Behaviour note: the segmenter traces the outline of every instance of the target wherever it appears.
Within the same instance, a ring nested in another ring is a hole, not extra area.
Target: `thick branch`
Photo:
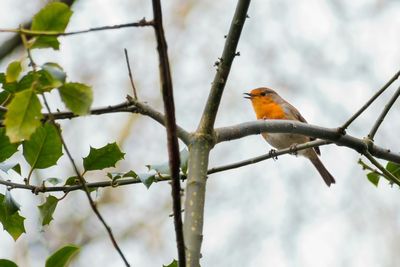
[[[362,154],[366,151],[369,151],[373,156],[398,163],[400,163],[400,154],[391,152],[391,151],[372,144],[373,145],[367,145],[366,141],[346,134],[344,135],[340,134],[337,129],[326,128],[295,121],[283,120],[257,120],[259,121],[247,122],[232,126],[215,129],[216,143],[237,139],[250,135],[259,134],[263,132],[280,133],[296,133],[305,135],[330,141],[338,145],[351,148]]]
[[[185,248],[183,230],[181,200],[180,171],[180,166],[179,145],[177,136],[177,132],[173,94],[173,88],[166,42],[163,26],[161,4],[160,0],[153,0],[154,27],[156,36],[159,59],[159,65],[161,84],[161,89],[163,98],[165,115],[165,126],[167,133],[167,141],[169,160],[169,164],[171,177],[173,208],[174,222],[179,266],[184,267],[186,266]]]
[[[223,51],[222,56],[217,64],[217,69],[207,101],[198,129],[201,132],[210,134],[213,128],[223,92],[225,87],[233,60],[236,55],[236,50],[247,15],[248,8],[251,0],[240,0],[238,2],[234,16],[232,20]]]

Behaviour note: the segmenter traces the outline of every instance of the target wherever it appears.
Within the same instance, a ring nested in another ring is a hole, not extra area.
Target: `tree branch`
[[[389,101],[385,106],[383,110],[373,126],[369,134],[368,135],[368,139],[369,137],[372,141],[373,140],[376,133],[381,124],[389,111],[393,105],[395,101],[396,101],[400,94],[400,85],[397,90]]]
[[[159,58],[159,65],[161,84],[161,89],[163,98],[165,115],[165,126],[167,133],[167,141],[169,161],[169,168],[170,168],[172,192],[174,222],[179,266],[186,267],[185,247],[183,231],[181,200],[180,171],[180,166],[179,145],[177,136],[177,132],[173,94],[173,88],[166,42],[163,26],[161,5],[160,0],[153,0],[152,3],[153,7],[154,25],[155,32],[157,43],[157,47]]]
[[[238,168],[249,165],[257,163],[271,158],[276,158],[279,156],[286,154],[295,153],[298,151],[303,150],[309,148],[331,144],[331,142],[330,141],[322,140],[316,140],[305,143],[296,145],[296,147],[291,147],[284,149],[276,151],[277,150],[272,150],[268,153],[267,154],[252,158],[234,163],[218,167],[216,167],[209,169],[207,173],[210,174]]]
[[[210,92],[197,131],[192,135],[192,139],[189,147],[188,178],[186,189],[184,234],[186,249],[186,260],[187,266],[194,267],[200,266],[201,250],[203,235],[205,195],[209,155],[210,151],[214,145],[212,135],[216,116],[222,95],[236,51],[237,46],[244,23],[246,18],[250,0],[239,0],[236,7],[236,10],[231,23],[229,33],[226,39],[224,48]]]
[[[256,121],[243,123],[228,127],[224,127],[215,129],[215,135],[216,143],[237,139],[250,135],[259,134],[263,132],[280,133],[292,133],[301,134],[330,141],[340,146],[346,146],[362,154],[368,151],[374,156],[380,158],[398,163],[400,163],[400,154],[391,152],[390,150],[382,148],[373,144],[369,145],[365,140],[354,137],[347,134],[343,135],[336,129],[331,129],[290,120],[258,120]]]
[[[161,113],[154,109],[150,106],[142,102],[136,100],[129,96],[127,96],[127,101],[116,105],[111,105],[104,107],[95,108],[89,111],[89,115],[97,115],[114,113],[121,112],[138,113],[149,117],[153,119],[165,127],[165,116]],[[51,115],[55,120],[72,119],[80,116],[68,111],[60,111],[58,112],[53,112]],[[178,125],[177,126],[177,134],[180,139],[188,146],[191,138],[190,133]],[[50,120],[50,114],[48,113],[43,113],[44,121]],[[0,106],[0,111],[7,112],[7,108]],[[4,126],[0,121],[0,127],[4,127]]]
[[[0,47],[0,61],[9,54],[15,49],[21,45],[22,45],[22,42],[20,37],[19,34],[15,34],[3,42]],[[60,2],[62,2],[68,5],[68,6],[72,6],[74,4],[75,0],[60,0]],[[28,21],[30,22],[23,23],[23,28],[30,28],[32,23],[32,21]]]
[[[340,130],[343,131],[360,115],[380,96],[393,82],[399,78],[400,74],[400,69],[381,89],[377,92],[352,116],[340,127]]]
[[[13,29],[1,29],[0,27],[0,32],[8,32],[20,34],[24,34],[30,36],[68,36],[86,33],[98,31],[100,31],[118,29],[130,27],[138,27],[153,26],[154,22],[152,21],[148,21],[144,18],[140,20],[141,21],[131,23],[121,24],[109,26],[104,26],[91,28],[84,30],[73,31],[69,32],[49,31],[40,31],[30,30],[25,28]]]
[[[217,113],[223,93],[233,60],[236,55],[236,50],[247,15],[248,8],[250,4],[250,0],[239,0],[236,9],[226,40],[222,55],[217,64],[217,69],[207,101],[201,119],[198,130],[203,133],[211,134],[215,121]]]

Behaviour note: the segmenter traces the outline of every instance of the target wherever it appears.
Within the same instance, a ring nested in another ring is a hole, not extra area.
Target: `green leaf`
[[[0,128],[0,162],[2,162],[4,161],[13,155],[19,149],[17,149],[19,144],[14,144],[10,143],[8,136],[6,136],[6,133],[4,128]]]
[[[34,134],[32,135],[30,140],[23,142],[23,154],[25,158],[32,168],[33,169],[41,169],[56,165],[58,160],[62,155],[62,143],[60,137],[58,133],[58,129],[54,125],[50,123],[46,123],[46,124],[38,128]]]
[[[38,206],[40,213],[42,221],[42,225],[48,225],[53,219],[53,214],[56,208],[58,203],[58,199],[55,197],[51,195],[49,195],[46,199],[45,203],[42,203],[44,204]]]
[[[26,219],[24,217],[20,216],[19,212],[16,212],[12,214],[10,214],[8,209],[5,206],[4,202],[5,196],[2,194],[0,194],[0,221],[3,226],[4,230],[5,230],[12,236],[14,240],[17,240],[21,234],[25,232],[24,223],[22,222]]]
[[[0,266],[3,267],[18,267],[17,264],[16,264],[12,261],[5,259],[0,259]]]
[[[20,206],[15,200],[12,196],[9,190],[6,190],[6,192],[5,197],[3,201],[3,205],[7,214],[12,215],[20,210]]]
[[[145,165],[148,169],[149,170],[154,170],[159,174],[164,174],[168,175],[170,174],[169,167],[169,163],[167,162],[168,163],[159,164]]]
[[[147,188],[148,190],[152,184],[155,180],[155,175],[153,174],[147,173],[145,174],[137,174],[137,175],[141,181]]]
[[[121,152],[117,144],[114,142],[107,145],[101,148],[96,148],[90,147],[90,151],[88,156],[83,159],[83,163],[85,171],[95,170],[99,170],[110,167],[115,167],[115,164],[120,160],[124,158],[125,153]]]
[[[31,30],[38,31],[47,31],[64,32],[67,26],[72,13],[70,9],[66,4],[58,2],[53,2],[48,4],[36,14],[33,18],[32,23]],[[35,38],[32,48],[47,48],[49,47],[58,50],[59,48],[59,42],[56,36],[40,36]]]
[[[165,162],[165,163],[160,164],[156,164],[144,165],[150,170],[154,170],[159,174],[165,174],[170,175],[169,164],[169,162]],[[180,170],[181,168],[183,174],[186,174],[187,172],[188,163],[189,153],[186,147],[184,149],[180,151]]]
[[[38,71],[39,78],[38,80],[39,82],[38,87],[38,91],[43,92],[48,92],[55,88],[57,88],[61,86],[65,83],[66,78],[66,74],[62,68],[63,67],[59,66],[57,63],[44,63],[46,64],[42,65],[42,70]]]
[[[53,185],[56,185],[61,183],[62,181],[63,183],[63,180],[59,178],[53,177],[49,177],[51,178],[45,178],[47,179],[43,180],[43,182],[47,182]]]
[[[46,260],[46,264],[45,267],[62,267],[67,266],[68,263],[72,257],[73,256],[78,252],[80,248],[78,246],[74,245],[66,245],[54,253]]]
[[[71,186],[78,185],[80,184],[79,179],[77,176],[72,176],[68,178],[67,179],[65,182],[64,186]]]
[[[21,168],[20,164],[16,164],[11,168],[20,175],[21,175]]]
[[[374,172],[371,172],[367,174],[367,177],[370,182],[377,187],[380,179],[380,175]]]
[[[163,265],[163,267],[178,267],[178,263],[175,259],[168,265]]]
[[[6,82],[9,83],[17,81],[18,78],[22,70],[21,63],[20,61],[12,61],[8,66],[6,72]]]
[[[0,163],[0,170],[1,170],[7,173],[10,169],[13,169],[17,167],[18,166],[20,165],[17,163]]]
[[[30,137],[41,124],[40,120],[42,119],[41,108],[42,107],[40,102],[33,90],[26,90],[21,92],[16,93],[14,98],[8,106],[8,110],[6,114],[4,123],[6,127],[6,133],[12,143],[15,143],[24,140],[28,140]]]
[[[181,169],[183,174],[185,175],[187,174],[188,166],[189,152],[187,148],[184,148],[184,149],[180,151],[180,167]]]
[[[79,115],[84,115],[89,113],[91,105],[93,101],[93,95],[92,88],[87,85],[79,83],[66,83],[58,89],[62,100],[65,104],[74,114]]]
[[[386,168],[389,172],[395,176],[395,177],[400,178],[400,164],[399,164],[392,162],[389,161],[386,166]]]

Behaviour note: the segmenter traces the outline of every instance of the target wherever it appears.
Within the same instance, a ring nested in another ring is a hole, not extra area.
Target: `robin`
[[[249,93],[245,93],[245,98],[250,99],[254,110],[256,114],[257,119],[270,119],[293,120],[307,123],[306,121],[296,108],[291,105],[270,88],[263,87],[261,88],[254,89]],[[267,142],[272,146],[278,149],[282,149],[310,141],[315,139],[303,135],[286,133],[262,133],[262,135]],[[334,178],[325,167],[319,158],[320,152],[319,147],[315,147],[299,151],[298,154],[308,158],[318,171],[327,185],[329,186],[336,181]]]

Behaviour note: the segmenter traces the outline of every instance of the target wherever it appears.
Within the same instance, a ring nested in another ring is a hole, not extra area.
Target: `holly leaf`
[[[40,120],[42,119],[41,108],[41,104],[36,94],[30,89],[20,92],[16,93],[12,101],[8,106],[8,111],[6,112],[5,119],[4,123],[6,127],[6,133],[12,144],[23,140],[28,140],[30,137],[41,124]]]
[[[7,214],[12,215],[20,210],[20,206],[15,200],[12,196],[9,190],[6,190],[5,195],[3,202],[3,205]]]
[[[8,66],[6,71],[6,75],[5,79],[7,83],[11,83],[17,81],[18,78],[22,70],[21,63],[20,61],[12,61]]]
[[[74,255],[78,252],[80,248],[78,246],[74,245],[66,245],[55,252],[48,258],[47,258],[46,262],[45,267],[62,267],[67,266],[68,263]]]
[[[145,185],[148,190],[152,184],[155,180],[155,174],[145,173],[147,174],[137,174],[137,175],[142,183]]]
[[[163,267],[178,267],[178,262],[174,259],[171,263],[167,265],[163,265]]]
[[[400,178],[400,164],[399,164],[392,162],[389,161],[386,166],[386,170],[387,170],[396,177],[399,178]]]
[[[62,67],[57,64],[58,63],[53,63],[49,62],[51,63],[46,63],[42,66],[42,70],[38,71],[39,78],[38,80],[39,82],[38,91],[43,92],[48,92],[55,88],[57,88],[61,86],[65,83],[66,78],[66,74],[62,68]]]
[[[37,129],[35,133],[31,137],[31,139],[23,142],[23,154],[25,158],[30,165],[32,169],[41,169],[56,165],[59,158],[63,155],[62,150],[62,143],[60,137],[58,133],[58,129],[54,125],[50,123],[46,123],[46,124]]]
[[[9,139],[4,128],[0,128],[0,162],[2,162],[4,161],[13,155],[19,149],[17,149],[19,144],[12,144]]]
[[[187,148],[184,148],[184,149],[180,151],[180,167],[181,169],[183,174],[185,175],[187,174],[188,166],[189,152]]]
[[[165,174],[169,175],[170,173],[169,166],[169,162],[164,162],[166,163],[158,164],[154,164],[144,165],[150,170],[154,170],[159,174]],[[187,172],[188,163],[189,153],[187,149],[185,147],[182,151],[181,149],[179,156],[180,156],[180,170],[181,168],[183,174],[186,174]]]
[[[0,266],[3,267],[18,267],[17,264],[16,264],[12,261],[5,259],[0,259]]]
[[[3,229],[7,231],[13,238],[15,240],[17,240],[21,234],[25,232],[24,223],[22,222],[26,219],[24,217],[20,216],[19,212],[16,212],[12,214],[10,214],[8,209],[5,206],[5,200],[4,202],[5,196],[2,194],[0,194],[0,223],[3,225]]]
[[[65,104],[74,114],[79,115],[84,115],[89,113],[91,105],[93,101],[93,94],[92,89],[90,86],[80,83],[66,83],[58,89],[62,100]]]
[[[58,2],[53,2],[48,4],[36,14],[33,18],[32,23],[31,30],[36,31],[45,31],[64,32],[69,22],[69,20],[73,12],[70,9],[66,4]],[[59,50],[59,42],[56,36],[40,36],[35,38],[31,48],[52,48],[55,50]]]
[[[58,199],[55,197],[51,195],[49,195],[46,199],[45,203],[42,203],[44,204],[38,206],[38,210],[39,209],[42,221],[42,226],[47,225],[53,220],[53,214],[56,208],[58,203]]]
[[[370,182],[377,187],[380,179],[380,175],[374,172],[371,172],[367,174],[367,177]]]
[[[117,144],[114,142],[107,145],[101,148],[96,148],[90,147],[90,151],[88,156],[83,159],[83,163],[85,171],[95,170],[99,170],[110,167],[115,167],[115,164],[120,160],[124,158],[125,153],[121,152]]]
[[[43,180],[43,182],[47,182],[53,185],[56,185],[61,183],[62,181],[63,183],[63,180],[59,178],[53,177],[49,177],[51,178],[45,178],[47,179]]]

